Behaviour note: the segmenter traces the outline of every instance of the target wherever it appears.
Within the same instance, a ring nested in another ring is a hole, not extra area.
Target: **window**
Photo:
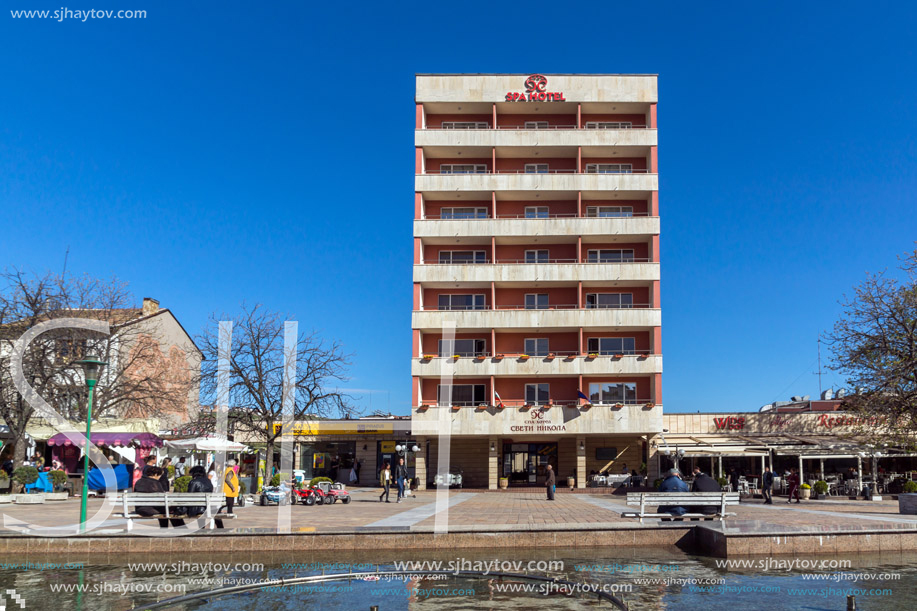
[[[592,263],[609,263],[634,262],[634,253],[633,249],[610,249],[608,250],[603,249],[599,250],[588,250],[587,262]]]
[[[628,217],[633,217],[633,207],[629,206],[588,206],[586,216],[594,218],[605,218]]]
[[[537,164],[534,163],[530,164],[525,164],[524,168],[524,172],[528,174],[533,173],[548,173],[549,168],[547,164]]]
[[[55,349],[58,357],[65,361],[83,359],[87,350],[87,339],[57,339],[55,342]]]
[[[478,264],[487,262],[487,254],[485,250],[479,251],[440,251],[439,256],[439,264]]]
[[[440,164],[440,174],[456,174],[479,173],[487,173],[487,166],[484,164]]]
[[[444,122],[442,124],[442,129],[489,129],[490,127],[489,122],[478,122],[474,121],[458,122]]]
[[[540,218],[543,219],[549,218],[549,206],[527,206],[524,211],[525,213],[525,218],[530,219]]]
[[[548,309],[548,294],[525,294],[525,309]]]
[[[607,294],[599,293],[586,294],[586,309],[593,309],[622,308],[633,308],[633,295],[628,293],[609,293]]]
[[[617,174],[625,173],[626,174],[632,173],[633,169],[632,164],[587,164],[586,169],[586,173]]]
[[[485,309],[485,294],[440,294],[438,302],[438,310],[481,310]]]
[[[541,249],[537,250],[525,250],[525,263],[545,263],[549,262],[549,249]]]
[[[626,354],[635,354],[635,338],[588,338],[587,343],[587,352],[603,355]]]
[[[633,127],[633,123],[628,121],[612,122],[600,122],[590,121],[586,123],[586,129],[629,129]]]
[[[548,404],[550,397],[549,384],[525,384],[525,398],[526,404],[535,405]]]
[[[445,406],[453,405],[466,406],[472,406],[489,403],[486,397],[486,387],[482,384],[468,384],[466,385],[438,385],[437,390],[437,397],[438,405]]]
[[[462,208],[455,207],[451,208],[442,208],[440,218],[443,219],[484,219],[488,218],[488,209],[484,207],[468,207]]]
[[[548,338],[526,338],[524,341],[524,353],[531,356],[547,356],[549,352],[549,342]]]
[[[524,129],[548,129],[548,121],[526,121],[524,124]]]
[[[447,357],[455,355],[468,356],[475,356],[484,354],[486,350],[486,344],[484,339],[457,339],[455,340],[439,340],[438,345],[438,352],[440,357]]]
[[[636,383],[590,383],[589,388],[590,402],[595,404],[636,403]]]

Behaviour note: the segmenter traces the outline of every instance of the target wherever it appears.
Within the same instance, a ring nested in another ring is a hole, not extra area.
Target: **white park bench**
[[[740,500],[740,492],[640,492],[627,494],[626,505],[639,507],[639,512],[622,512],[622,517],[637,517],[642,524],[644,518],[696,518],[711,519],[718,518],[723,521],[727,516],[737,515],[733,513],[727,513],[726,508],[731,505],[738,505]],[[647,506],[653,507],[666,506],[678,506],[685,507],[689,512],[679,516],[674,516],[669,513],[647,512]],[[700,506],[716,506],[717,510],[715,514],[691,513],[691,508]]]
[[[225,504],[225,494],[209,493],[154,493],[124,492],[105,495],[108,502],[121,508],[121,514],[115,514],[127,520],[127,531],[131,531],[133,527],[133,520],[166,519],[198,520],[202,526],[206,524],[208,529],[214,529],[216,520],[226,520],[236,518],[235,514],[224,514],[218,513],[220,508]],[[202,507],[206,510],[201,516],[176,515],[175,509],[184,507]],[[139,506],[163,507],[165,513],[147,516],[137,514],[135,508]]]

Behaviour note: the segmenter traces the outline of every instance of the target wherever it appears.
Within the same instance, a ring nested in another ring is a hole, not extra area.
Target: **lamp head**
[[[421,448],[416,445],[414,445],[411,449],[411,451],[415,453],[420,452]]]
[[[404,449],[402,445],[399,444],[395,446],[395,448],[396,452],[400,452]]]
[[[82,360],[73,362],[82,366],[86,383],[87,386],[91,388],[95,386],[103,369],[108,363],[100,360],[97,356],[91,355]]]

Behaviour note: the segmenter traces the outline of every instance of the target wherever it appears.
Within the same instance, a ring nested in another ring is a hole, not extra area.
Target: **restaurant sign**
[[[385,434],[394,432],[393,424],[386,422],[365,422],[317,421],[313,422],[305,421],[299,421],[291,423],[289,434],[307,436],[340,435]],[[274,432],[279,433],[283,427],[282,423],[274,423]]]
[[[547,91],[547,78],[539,74],[533,74],[524,81],[525,92],[508,92],[505,97],[505,101],[510,102],[566,101],[562,92],[553,92]]]

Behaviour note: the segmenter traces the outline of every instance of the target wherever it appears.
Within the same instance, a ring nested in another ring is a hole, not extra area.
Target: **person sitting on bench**
[[[147,493],[164,493],[163,486],[161,482],[161,478],[163,474],[163,468],[152,466],[146,468],[143,475],[137,482],[134,488],[134,492]],[[141,516],[150,516],[164,514],[166,509],[161,506],[137,506],[136,513]],[[173,527],[183,526],[185,523],[183,519],[171,519],[159,518],[159,523],[161,528],[167,528],[170,522]]]
[[[673,468],[668,471],[667,478],[659,485],[659,492],[689,492],[688,486],[681,478],[680,472],[677,468]],[[669,513],[674,516],[681,516],[688,512],[684,506],[661,506],[657,509],[659,513]]]
[[[694,481],[691,490],[693,492],[721,492],[722,490],[718,482],[708,475],[702,472],[699,467],[694,467],[693,471],[694,477]],[[706,515],[714,515],[719,511],[719,507],[714,505],[708,505],[704,506],[693,506],[689,508],[689,513],[702,513]]]

